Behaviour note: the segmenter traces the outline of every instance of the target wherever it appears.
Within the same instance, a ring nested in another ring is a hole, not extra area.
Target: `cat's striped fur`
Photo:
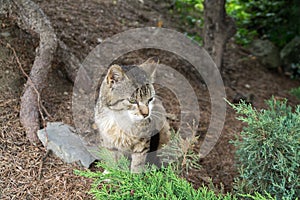
[[[169,126],[164,115],[164,109],[161,102],[155,98],[155,92],[153,84],[154,75],[156,67],[156,63],[151,59],[138,66],[126,66],[112,65],[109,69],[107,74],[101,85],[99,96],[95,110],[95,122],[98,128],[99,134],[103,142],[102,146],[113,152],[117,160],[120,154],[125,154],[131,156],[131,172],[138,172],[142,170],[145,163],[146,158],[151,146],[159,148],[170,140]],[[153,140],[154,137],[159,139]]]

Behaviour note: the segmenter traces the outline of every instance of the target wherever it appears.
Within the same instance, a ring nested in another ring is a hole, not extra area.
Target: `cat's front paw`
[[[132,167],[131,169],[131,173],[142,173],[144,170],[144,166],[140,166],[138,167]]]

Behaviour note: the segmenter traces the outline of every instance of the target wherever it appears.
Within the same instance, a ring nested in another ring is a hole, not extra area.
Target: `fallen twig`
[[[23,68],[21,63],[18,57],[14,48],[8,43],[7,42],[6,47],[12,50],[12,51],[17,63],[19,68],[23,74],[29,81],[37,96],[39,112],[44,123],[45,122],[46,122],[45,118],[42,111],[43,110],[47,116],[47,117],[51,119],[52,118],[48,111],[47,110],[42,104],[40,94],[36,88],[34,84],[29,76],[25,71]]]
[[[43,157],[41,157],[41,160],[38,173],[38,179],[41,180],[42,176],[42,171],[44,163],[46,159],[50,153],[50,149],[49,151],[48,149]]]

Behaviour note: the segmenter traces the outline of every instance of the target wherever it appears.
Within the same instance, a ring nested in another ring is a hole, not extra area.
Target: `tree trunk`
[[[227,16],[226,17],[225,4],[225,0],[205,0],[204,5],[204,47],[212,57],[218,68],[220,69],[222,65],[222,59],[224,50],[226,43],[235,33],[235,25],[233,19]]]

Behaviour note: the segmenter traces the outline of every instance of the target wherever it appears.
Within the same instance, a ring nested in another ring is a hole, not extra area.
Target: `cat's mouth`
[[[145,118],[149,116],[149,110],[148,106],[144,105],[140,105],[138,106],[139,112],[139,114]]]
[[[130,118],[134,121],[142,120],[148,118],[150,116],[152,105],[152,100],[145,104],[141,102],[136,102],[134,106],[134,110],[133,108],[129,113]]]
[[[148,110],[146,115],[146,112],[145,114],[146,111],[142,111],[143,112],[144,112],[142,115],[141,111],[136,111],[133,112],[129,112],[129,116],[132,121],[139,121],[147,118],[151,115],[149,115],[149,111]]]
[[[150,117],[150,111],[149,107],[145,105],[146,106],[140,106],[138,107],[134,110],[129,111],[129,116],[132,121],[139,121],[144,119],[148,119],[146,118]]]

